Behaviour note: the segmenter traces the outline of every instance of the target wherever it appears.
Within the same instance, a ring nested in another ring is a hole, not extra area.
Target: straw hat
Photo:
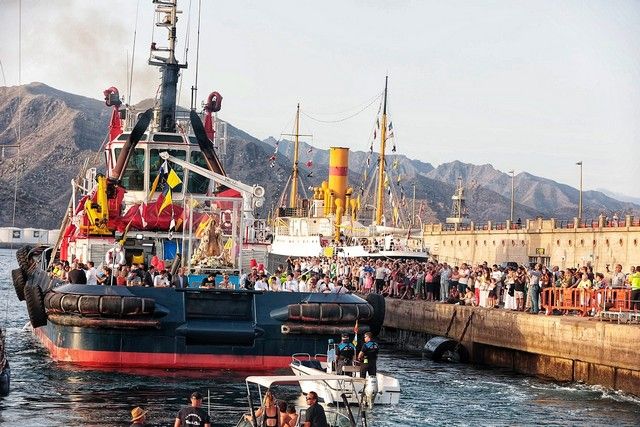
[[[134,422],[140,419],[146,415],[148,411],[146,411],[139,407],[137,407],[132,410],[131,411],[131,415],[132,417],[131,422]]]

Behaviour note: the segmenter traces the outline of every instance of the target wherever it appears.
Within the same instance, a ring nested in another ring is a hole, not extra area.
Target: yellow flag
[[[158,184],[159,184],[160,174],[158,174],[154,180],[149,194],[147,198],[147,201],[151,200],[152,197],[157,188]]]
[[[204,232],[208,225],[211,220],[211,217],[205,217],[205,218],[201,220],[195,232],[195,236],[200,239],[204,234]]]
[[[168,190],[159,209],[158,214],[159,214],[168,206],[172,204],[172,198],[171,194],[172,194],[171,190]]]
[[[176,172],[172,169],[170,169],[170,170],[167,177],[167,183],[171,189],[173,189],[177,186],[182,183],[181,179],[179,177]]]

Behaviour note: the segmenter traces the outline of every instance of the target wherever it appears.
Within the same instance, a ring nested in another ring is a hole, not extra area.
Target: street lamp
[[[511,174],[511,196],[510,215],[510,222],[513,223],[514,209],[514,170],[509,170],[508,173]]]
[[[582,222],[583,212],[583,201],[582,197],[583,189],[583,161],[579,161],[575,164],[580,167],[580,181],[579,194],[578,215],[578,220],[580,224]]]

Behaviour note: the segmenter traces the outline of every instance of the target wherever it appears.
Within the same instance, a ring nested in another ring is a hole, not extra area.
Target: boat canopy
[[[343,375],[328,374],[324,375],[316,375],[298,376],[294,375],[278,376],[250,376],[246,378],[247,385],[251,383],[260,385],[269,389],[274,384],[297,384],[301,382],[314,381],[343,381],[349,383],[365,383],[367,379],[352,377]]]

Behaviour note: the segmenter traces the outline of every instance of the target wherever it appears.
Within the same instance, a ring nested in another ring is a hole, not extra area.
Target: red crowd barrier
[[[574,288],[557,288],[553,287],[543,289],[541,295],[542,305],[547,315],[552,314],[554,310],[567,311],[576,311],[580,313],[584,316],[588,315],[592,310],[599,312],[604,310],[621,311],[631,311],[631,290],[627,289],[610,288],[606,289],[589,290]]]

